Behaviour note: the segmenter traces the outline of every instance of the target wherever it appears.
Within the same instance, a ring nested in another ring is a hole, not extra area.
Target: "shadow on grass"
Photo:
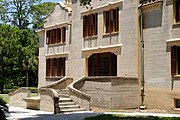
[[[147,116],[127,116],[117,115],[113,115],[107,114],[109,115],[100,115],[98,116],[85,118],[85,120],[180,120],[180,118],[176,118],[162,117]]]
[[[51,114],[39,114],[35,116],[31,117],[17,119],[20,120],[83,120],[87,117],[97,116],[98,115],[102,115],[99,113],[72,113],[68,114],[55,114],[57,115]]]

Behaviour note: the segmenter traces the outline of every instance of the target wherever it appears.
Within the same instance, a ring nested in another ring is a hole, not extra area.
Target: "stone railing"
[[[83,87],[86,77],[85,79],[85,77],[81,77],[83,78],[80,78],[69,85],[68,87],[70,94],[70,98],[82,107],[86,109],[86,110],[90,110],[90,99],[91,97],[87,94],[79,90]]]
[[[40,110],[52,112],[54,112],[54,114],[60,113],[59,103],[59,99],[58,94],[54,89],[48,88],[40,88],[39,90],[41,102],[40,100]]]
[[[49,85],[44,86],[41,88],[51,88],[58,91],[58,90],[63,89],[65,89],[67,86],[73,82],[73,78],[69,78],[65,77]]]
[[[9,93],[9,100],[10,98],[9,104],[10,106],[21,107],[26,108],[27,107],[27,103],[23,100],[26,98],[31,96],[31,92],[30,88],[26,87],[21,87],[23,88],[20,88],[16,90]]]

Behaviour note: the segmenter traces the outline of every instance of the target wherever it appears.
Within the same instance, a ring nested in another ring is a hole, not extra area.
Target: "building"
[[[81,86],[81,91],[90,95],[91,96],[90,105],[95,106],[104,107],[112,109],[117,109],[138,108],[141,103],[140,95],[141,93],[141,81],[142,77],[141,68],[142,63],[141,62],[142,57],[141,50],[139,15],[138,9],[139,1],[137,0],[96,0],[92,1],[91,5],[88,9],[81,6],[78,0],[65,1],[63,2],[58,2],[47,18],[43,28],[45,29],[38,32],[40,40],[39,45],[39,88],[52,83],[64,77],[71,77],[75,81],[83,77],[87,78]],[[141,9],[143,17],[143,20],[144,54],[145,106],[149,108],[166,109],[171,110],[176,108],[180,108],[180,91],[179,84],[180,76],[179,63],[180,41],[180,0],[148,0],[143,2]]]

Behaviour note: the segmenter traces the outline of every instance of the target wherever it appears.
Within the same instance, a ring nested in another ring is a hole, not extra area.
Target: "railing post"
[[[54,114],[56,114],[60,113],[59,101],[59,97],[54,97]]]

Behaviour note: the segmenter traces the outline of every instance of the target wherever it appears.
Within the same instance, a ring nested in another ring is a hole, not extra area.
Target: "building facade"
[[[111,104],[111,106],[103,106],[101,107],[116,108],[137,108],[141,103],[140,95],[141,87],[141,62],[142,56],[141,51],[139,15],[138,9],[139,1],[137,0],[93,0],[89,8],[82,7],[78,0],[66,0],[63,2],[58,2],[47,18],[44,26],[44,30],[38,31],[39,37],[39,88],[56,81],[64,77],[72,77],[74,81],[82,77],[99,77],[103,76],[109,79],[112,77],[122,78],[115,82],[111,79],[111,85],[102,83],[86,83],[86,92],[92,96],[93,96],[93,93],[89,91],[92,90],[97,93],[100,88],[103,91],[111,91],[110,93],[113,97],[109,98],[106,92],[101,93],[105,96],[98,95],[91,98],[94,104],[95,103]],[[180,96],[179,79],[179,54],[180,50],[179,46],[180,36],[180,4],[179,0],[153,0],[149,1],[144,1],[141,7],[143,17],[143,21],[144,53],[145,97],[145,105],[149,108],[167,109],[170,110],[180,107]],[[93,90],[92,86],[99,86],[101,87]],[[131,106],[127,105],[132,102]],[[134,82],[135,78],[138,81]],[[107,98],[109,100],[102,100]]]

